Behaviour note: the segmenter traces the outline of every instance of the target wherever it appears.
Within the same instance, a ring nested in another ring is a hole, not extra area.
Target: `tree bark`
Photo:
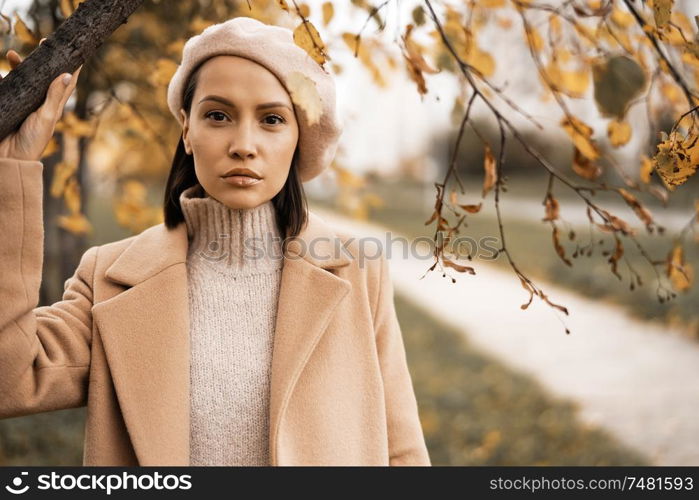
[[[0,140],[18,129],[26,118],[44,102],[50,83],[59,75],[66,72],[71,73],[92,56],[103,42],[122,24],[126,23],[129,16],[142,5],[144,0],[86,0],[80,4],[73,14],[53,33],[41,44],[16,68],[0,81]]]

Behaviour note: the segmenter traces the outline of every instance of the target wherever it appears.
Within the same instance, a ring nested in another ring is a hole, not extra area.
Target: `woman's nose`
[[[237,128],[234,133],[229,150],[229,155],[233,157],[238,156],[242,158],[255,157],[256,149],[254,144],[255,138],[253,129],[254,125],[243,123],[241,123]]]

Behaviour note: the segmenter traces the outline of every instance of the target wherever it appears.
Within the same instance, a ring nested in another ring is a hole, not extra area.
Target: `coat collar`
[[[151,227],[133,238],[131,243],[105,271],[105,278],[129,288],[93,307],[93,318],[100,332],[123,418],[140,465],[189,465],[190,353],[188,297],[186,263],[188,244],[185,222],[170,230],[162,224]],[[351,290],[350,282],[336,275],[333,271],[352,262],[337,236],[328,223],[310,211],[307,223],[297,238],[289,241],[284,256],[275,329],[271,373],[270,414],[270,458],[273,465],[277,465],[277,450],[285,409],[299,375],[325,330],[336,308]]]

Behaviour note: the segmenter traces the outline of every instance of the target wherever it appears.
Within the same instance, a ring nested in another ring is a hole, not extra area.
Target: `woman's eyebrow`
[[[199,101],[199,105],[200,104],[205,101],[214,101],[219,102],[233,108],[237,107],[231,102],[227,99],[223,97],[215,95],[210,95],[203,98]],[[280,102],[271,102],[258,105],[256,109],[263,109],[279,107],[284,107],[288,109],[293,112],[293,111],[286,103]]]

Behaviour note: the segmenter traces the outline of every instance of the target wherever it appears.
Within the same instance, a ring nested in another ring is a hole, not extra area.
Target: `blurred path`
[[[501,197],[501,209],[507,218],[521,218],[526,220],[539,221],[544,217],[545,209],[540,200],[519,196],[508,195]],[[693,213],[691,209],[684,211],[673,209],[663,209],[651,208],[649,210],[656,223],[664,227],[671,234],[678,232],[689,222]],[[560,200],[560,218],[574,226],[586,227],[590,224],[586,212],[586,206],[583,201]],[[599,206],[625,221],[633,228],[637,228],[640,234],[646,234],[644,225],[637,217],[629,206],[621,203],[598,201]],[[484,207],[483,214],[491,210],[495,215],[494,204],[489,204]],[[594,213],[594,221],[601,222],[601,218]],[[434,199],[431,199],[430,210],[434,204]]]
[[[430,314],[464,332],[470,342],[490,354],[533,377],[553,394],[571,399],[579,405],[581,421],[600,426],[614,434],[620,441],[643,452],[657,465],[699,465],[699,345],[668,331],[665,326],[632,318],[618,307],[582,297],[550,284],[535,282],[553,302],[567,306],[571,316],[566,317],[535,297],[527,311],[519,308],[530,297],[513,273],[499,270],[481,261],[473,261],[476,276],[450,271],[456,282],[441,277],[438,267],[420,280],[434,261],[425,245],[407,259],[401,243],[394,243],[389,256],[391,275],[397,291]],[[401,236],[376,225],[362,223],[315,207],[314,212],[348,233],[362,237],[375,236],[386,249],[386,241]],[[572,332],[566,336],[561,317]]]

